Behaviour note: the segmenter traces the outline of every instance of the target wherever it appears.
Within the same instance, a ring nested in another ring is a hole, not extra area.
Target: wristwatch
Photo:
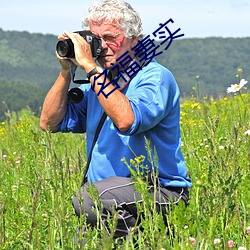
[[[87,78],[90,80],[91,77],[97,74],[101,74],[104,70],[102,68],[98,66],[97,66],[89,72],[87,74]]]

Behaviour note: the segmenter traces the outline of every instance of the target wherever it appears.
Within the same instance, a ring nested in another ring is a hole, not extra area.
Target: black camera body
[[[91,48],[92,56],[96,58],[101,54],[102,50],[102,44],[101,39],[95,36],[92,32],[88,30],[83,30],[85,31],[79,31],[73,32],[80,34],[87,42],[90,46]],[[56,50],[59,56],[64,57],[71,58],[75,58],[74,45],[71,40],[72,39],[66,39],[64,40],[59,40],[56,46]]]

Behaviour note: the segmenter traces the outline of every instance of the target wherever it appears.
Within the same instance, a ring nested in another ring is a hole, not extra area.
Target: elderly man
[[[97,188],[103,208],[101,219],[105,220],[109,214],[111,220],[113,211],[119,211],[117,227],[114,237],[119,237],[128,234],[130,229],[134,227],[137,220],[137,212],[136,203],[141,201],[141,196],[135,189],[130,170],[120,159],[124,159],[128,162],[138,156],[145,155],[143,164],[148,167],[141,169],[145,176],[150,176],[150,172],[157,172],[157,208],[161,211],[166,212],[166,206],[171,203],[176,203],[182,200],[188,204],[188,190],[191,186],[191,181],[188,177],[185,162],[181,151],[180,126],[179,121],[180,117],[179,90],[176,82],[170,71],[151,58],[151,61],[146,57],[142,60],[136,54],[134,49],[142,35],[141,21],[137,12],[126,2],[115,0],[107,0],[93,4],[89,9],[89,15],[83,20],[83,26],[88,29],[97,37],[101,39],[102,51],[98,58],[99,66],[93,58],[90,47],[84,38],[77,33],[65,32],[58,40],[70,39],[74,45],[75,58],[64,58],[56,54],[61,65],[61,70],[57,79],[45,98],[39,125],[44,130],[81,133],[87,132],[87,153],[88,159],[87,182],[93,185]],[[68,98],[68,92],[72,76],[71,71],[74,65],[86,72],[90,83],[79,86],[83,93],[83,99],[78,103],[71,102]],[[89,225],[95,226],[97,221],[96,215],[91,208],[94,206],[84,182],[79,192],[84,202],[80,202],[78,198],[73,198],[73,205],[78,216],[85,214]],[[153,166],[149,158],[146,146],[146,141],[150,143],[151,151],[157,153],[157,163]],[[132,69],[131,64],[141,68],[132,75],[128,69]],[[93,143],[97,127],[99,127],[99,135]],[[104,112],[105,114],[102,125],[98,124]],[[149,188],[153,199],[154,188]],[[152,185],[152,181],[148,178],[148,186]]]

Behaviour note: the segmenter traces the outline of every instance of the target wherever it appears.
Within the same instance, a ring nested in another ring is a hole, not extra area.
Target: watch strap
[[[87,72],[87,78],[90,80],[91,77],[96,74],[99,73],[97,69],[98,68],[96,68],[92,69],[88,74]]]

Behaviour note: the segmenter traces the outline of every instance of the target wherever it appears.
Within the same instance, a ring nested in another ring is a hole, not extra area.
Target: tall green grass
[[[244,94],[218,100],[197,100],[193,98],[185,101],[181,106],[181,123],[183,144],[182,148],[193,183],[193,187],[190,191],[190,204],[186,207],[181,204],[172,208],[167,216],[169,225],[164,225],[162,215],[157,214],[154,208],[154,204],[147,194],[147,188],[144,182],[140,182],[138,189],[142,194],[144,202],[139,206],[139,210],[144,214],[139,228],[135,228],[126,239],[113,240],[112,235],[115,229],[116,221],[107,220],[111,232],[109,236],[99,220],[99,229],[90,229],[85,234],[87,240],[86,249],[142,249],[228,249],[228,241],[233,240],[235,250],[242,246],[250,250],[250,236],[246,230],[250,223],[250,112],[249,108],[250,94]],[[84,216],[79,220],[75,217],[71,202],[71,198],[79,188],[86,160],[85,155],[85,139],[83,134],[51,134],[40,131],[38,118],[34,116],[30,110],[26,109],[18,113],[6,113],[6,120],[0,124],[0,249],[80,249],[79,239],[83,236],[77,232],[76,227],[86,226]],[[143,165],[143,157],[138,157],[127,164],[133,167]],[[97,212],[101,210],[101,205],[94,193]],[[135,171],[134,177],[141,180]]]

